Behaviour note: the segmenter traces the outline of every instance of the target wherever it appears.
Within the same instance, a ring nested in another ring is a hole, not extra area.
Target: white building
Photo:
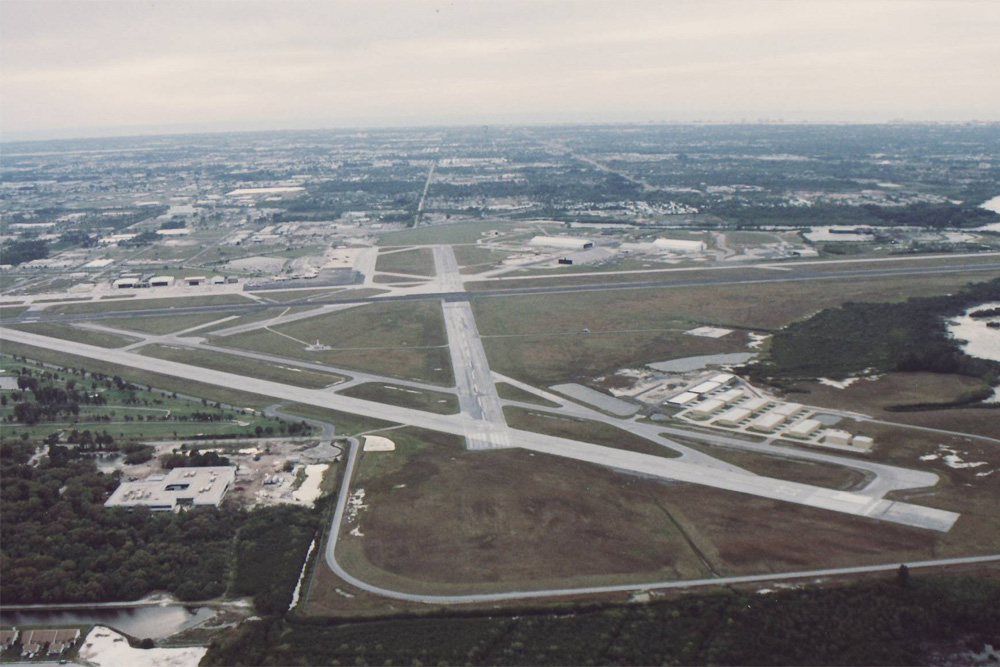
[[[680,406],[685,405],[698,397],[698,395],[692,392],[686,391],[667,400],[667,404]]]
[[[696,405],[689,410],[689,413],[694,416],[704,418],[709,416],[713,413],[725,406],[724,402],[717,399],[709,399]]]
[[[758,397],[754,397],[739,405],[739,407],[747,410],[752,413],[758,411],[767,406],[771,402],[769,399]]]
[[[792,437],[801,438],[807,438],[817,431],[822,426],[820,421],[812,419],[806,419],[797,423],[787,430],[786,434]]]
[[[829,444],[847,446],[851,444],[852,435],[845,431],[831,429],[825,432],[823,439],[823,442]]]
[[[210,506],[218,507],[226,493],[235,482],[235,466],[220,466],[218,467],[176,468],[165,475],[157,474],[140,481],[122,483],[105,503],[105,507],[147,507],[152,511],[176,511],[183,507]]]
[[[171,276],[157,276],[151,278],[149,282],[151,287],[168,287],[173,286],[175,282],[175,278]]]
[[[874,444],[872,437],[858,435],[853,437],[852,441],[852,445],[859,448],[866,450],[870,449]]]
[[[718,417],[714,423],[724,426],[736,426],[751,415],[750,411],[740,407],[734,407],[736,408],[731,408]]]
[[[728,405],[742,399],[745,395],[744,391],[738,388],[734,388],[717,395],[714,398],[721,401],[725,404]]]
[[[802,409],[803,405],[796,403],[781,403],[771,411],[775,414],[781,415],[785,417],[790,417]]]
[[[529,245],[537,247],[545,247],[566,250],[582,250],[594,247],[594,242],[589,239],[578,237],[563,237],[535,236],[529,241]]]
[[[748,428],[755,431],[768,432],[772,431],[786,421],[786,417],[772,411],[761,416],[751,423]]]
[[[697,253],[704,252],[707,248],[705,243],[701,241],[673,239],[665,238],[658,238],[653,243],[654,247],[660,250],[664,250],[677,253]]]

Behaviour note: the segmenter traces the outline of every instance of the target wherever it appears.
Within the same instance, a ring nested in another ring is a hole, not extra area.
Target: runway
[[[895,503],[859,494],[826,489],[745,473],[739,473],[529,432],[509,429],[511,445],[539,452],[570,458],[647,476],[693,483],[855,515],[940,531],[947,531],[959,517],[955,513],[903,503]],[[241,390],[288,401],[359,414],[395,423],[401,423],[462,436],[490,438],[493,432],[468,415],[441,415],[344,396],[326,391],[307,389],[140,355],[118,349],[109,349],[0,327],[0,338],[84,357],[227,388],[237,387]]]

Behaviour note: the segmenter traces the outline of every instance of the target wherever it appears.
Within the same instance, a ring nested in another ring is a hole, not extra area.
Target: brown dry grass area
[[[468,453],[434,446],[407,461],[402,467],[364,483],[368,508],[362,512],[359,525],[364,537],[344,536],[347,560],[351,560],[350,548],[360,541],[364,560],[377,570],[425,583],[502,583],[507,589],[532,581],[635,574],[670,579],[704,575],[705,571],[673,525],[649,495],[650,482],[617,474],[594,466],[516,450]]]
[[[405,459],[378,458],[362,464],[359,476],[369,464],[377,466],[377,474],[364,474],[365,504],[357,526],[364,537],[343,536],[337,558],[352,573],[369,582],[407,591],[449,593],[589,585],[706,577],[707,571],[685,535],[721,576],[919,560],[997,552],[1000,526],[995,493],[945,481],[941,487],[912,500],[964,513],[952,532],[944,534],[695,485],[640,479],[578,462],[520,451],[466,452],[456,446],[426,445],[402,449]]]
[[[985,384],[977,378],[948,374],[920,373],[890,373],[874,381],[862,380],[842,390],[812,382],[800,382],[795,387],[807,393],[791,395],[791,399],[814,406],[858,412],[884,421],[979,435],[1000,439],[1000,408],[987,408],[975,407],[955,409],[939,409],[907,412],[885,410],[889,406],[936,402],[948,402],[956,399],[964,393],[982,388]]]
[[[725,492],[705,487],[685,484],[663,488],[659,495],[722,575],[737,575],[881,563],[934,557],[939,535],[930,531],[835,513],[748,495]]]
[[[902,417],[913,413],[885,412],[885,408],[890,406],[934,402],[945,402],[954,400],[962,394],[983,387],[981,379],[957,375],[919,372],[911,373],[887,373],[876,380],[860,380],[845,389],[839,389],[814,382],[800,382],[796,388],[807,392],[807,396],[798,395],[811,405],[860,412],[883,419],[902,421]]]

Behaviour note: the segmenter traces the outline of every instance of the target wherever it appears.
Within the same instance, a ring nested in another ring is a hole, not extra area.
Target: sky
[[[6,140],[173,132],[422,125],[781,120],[785,122],[1000,121],[1000,1],[818,0],[696,0],[458,0],[452,1],[308,0],[144,0],[0,0],[0,137]]]

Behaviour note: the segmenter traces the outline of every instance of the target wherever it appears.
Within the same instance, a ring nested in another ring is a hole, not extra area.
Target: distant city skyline
[[[650,122],[757,122],[762,119],[787,122],[1000,121],[1000,87],[996,83],[996,63],[1000,61],[1000,2],[862,0],[657,2],[638,1],[372,2],[185,2],[2,0],[0,7],[0,138],[7,140],[188,132],[433,125]]]

